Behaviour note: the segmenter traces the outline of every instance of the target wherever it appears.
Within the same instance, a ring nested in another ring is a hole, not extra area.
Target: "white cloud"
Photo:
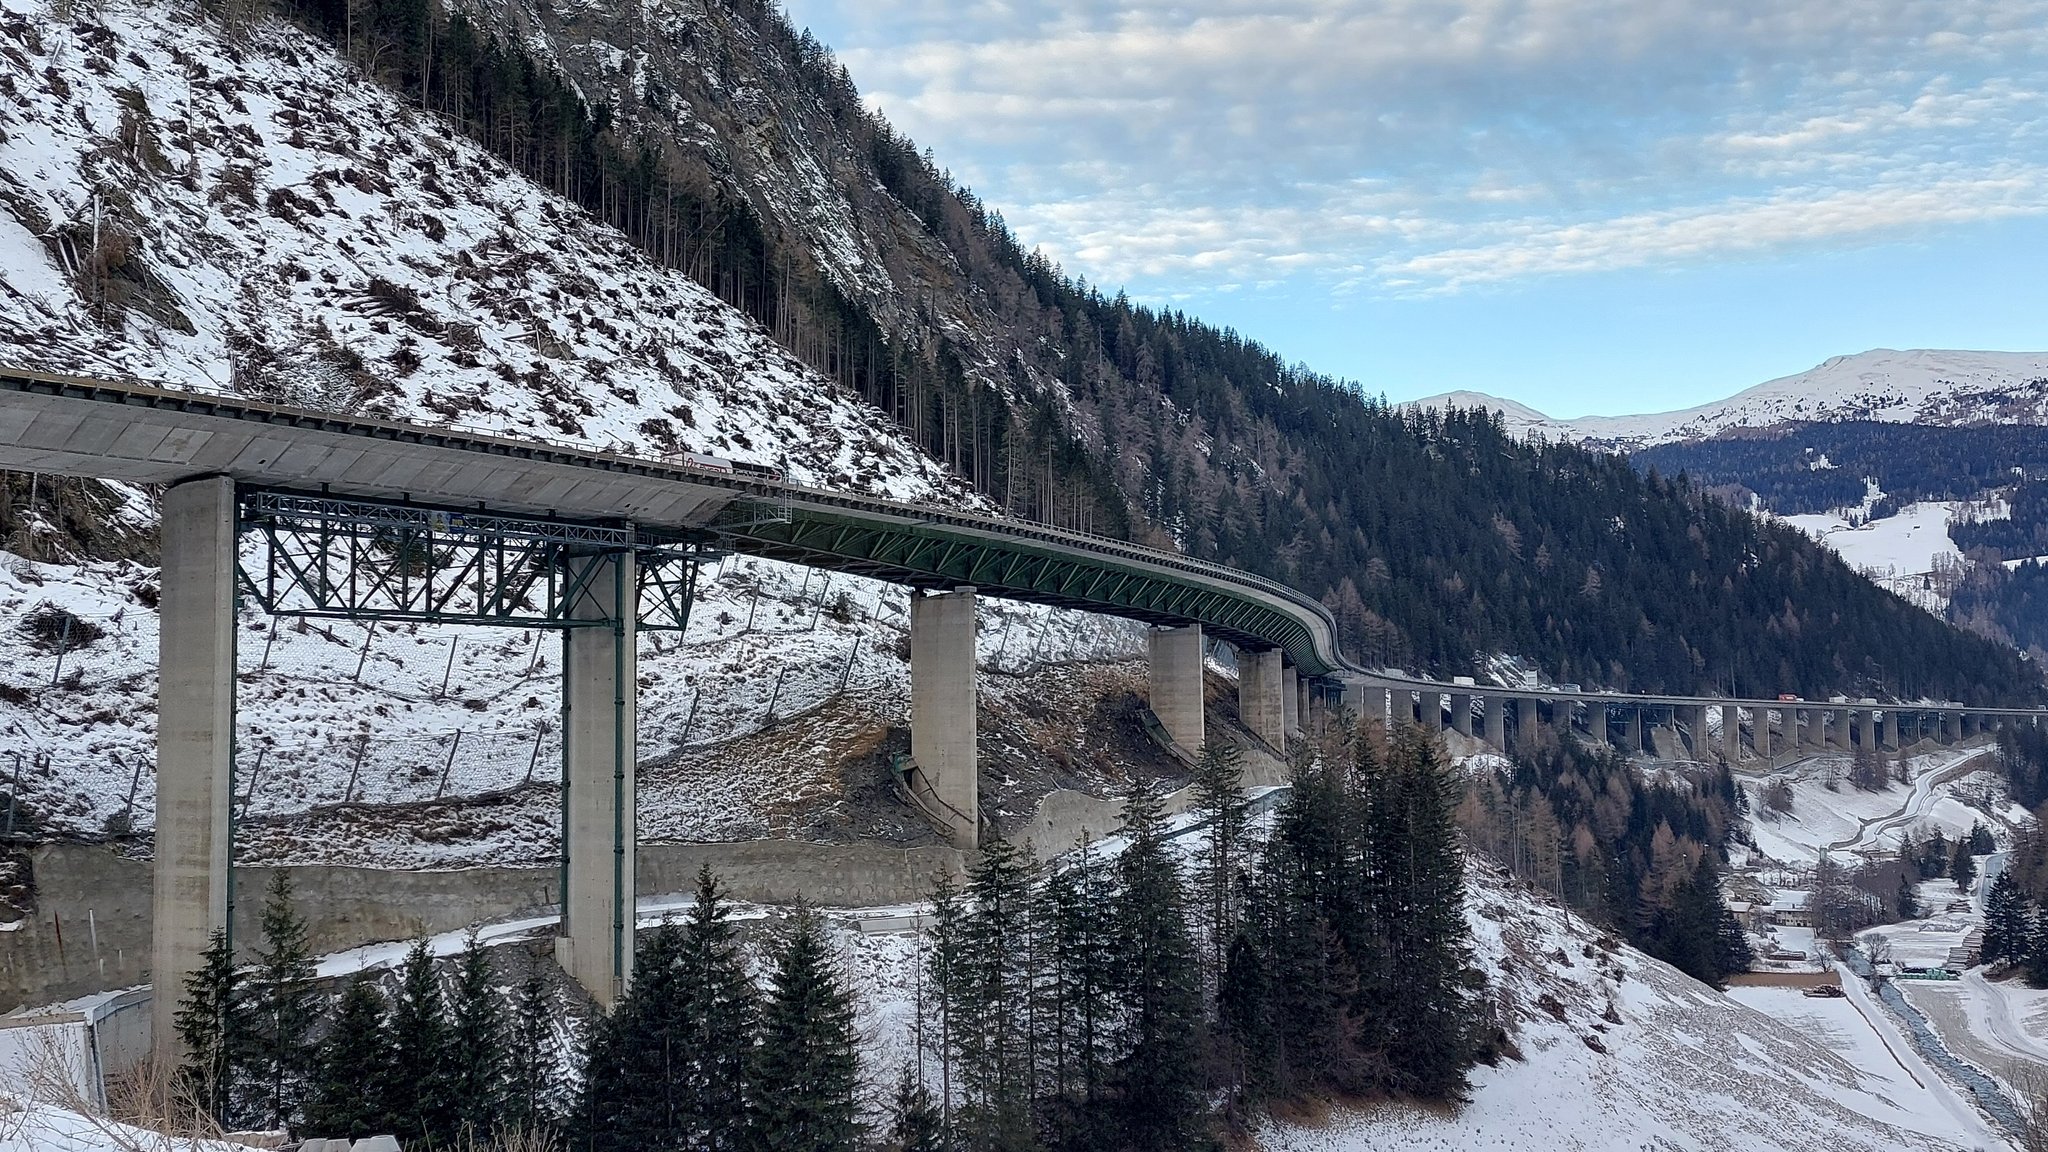
[[[1116,6],[1073,0],[1037,4],[925,0],[796,0],[796,19],[828,23],[847,66],[875,104],[1004,212],[1019,234],[1094,279],[1157,288],[1316,276],[1369,291],[1440,291],[1540,274],[1736,257],[1795,244],[1856,243],[2041,209],[2044,92],[2048,92],[2048,0],[1145,0]]]

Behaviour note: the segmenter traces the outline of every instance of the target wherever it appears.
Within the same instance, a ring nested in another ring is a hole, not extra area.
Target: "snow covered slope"
[[[767,333],[685,276],[658,266],[620,237],[358,74],[323,46],[273,20],[234,43],[179,4],[108,3],[57,22],[46,0],[0,0],[0,361],[42,371],[108,374],[313,405],[595,443],[697,449],[739,459],[787,462],[794,479],[912,497],[959,494],[941,467],[910,448],[879,412],[839,392],[774,343]]]
[[[1468,906],[1481,967],[1487,971],[1523,1060],[1475,1070],[1470,1103],[1451,1115],[1398,1105],[1336,1113],[1319,1125],[1275,1125],[1259,1135],[1267,1152],[1386,1152],[1390,1150],[1543,1149],[1555,1152],[1637,1152],[1642,1149],[1694,1149],[1733,1152],[2007,1148],[1974,1109],[1917,1057],[1875,1008],[1859,1000],[1808,1000],[1785,988],[1716,993],[1475,864]]]
[[[1855,355],[1835,357],[1810,370],[1759,384],[1723,400],[1680,411],[1612,417],[1552,418],[1521,404],[1473,392],[1455,392],[1414,401],[1417,407],[1481,407],[1501,411],[1510,431],[1621,449],[1707,437],[1735,427],[1766,427],[1792,421],[1870,420],[1945,425],[1981,423],[2048,423],[2048,352],[2010,352],[1876,349]]]

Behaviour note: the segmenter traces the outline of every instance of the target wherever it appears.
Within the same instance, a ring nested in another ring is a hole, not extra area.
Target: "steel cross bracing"
[[[874,522],[801,505],[779,520],[753,515],[737,501],[730,518],[713,522],[711,531],[736,551],[929,589],[975,586],[990,595],[1120,616],[1154,624],[1177,625],[1199,620],[1212,635],[1238,643],[1313,652],[1310,631],[1287,612],[1253,598],[1168,571],[1141,571],[1103,565],[1091,558],[1038,547],[1029,542],[992,536],[964,538],[910,522]]]
[[[678,631],[686,629],[700,562],[708,555],[701,542],[649,535],[630,524],[590,524],[255,489],[239,495],[238,532],[261,541],[257,550],[238,549],[238,579],[245,592],[269,614],[546,628],[610,626],[607,620],[574,618],[569,610],[604,566],[571,562],[582,557],[631,551],[637,557],[638,629]]]

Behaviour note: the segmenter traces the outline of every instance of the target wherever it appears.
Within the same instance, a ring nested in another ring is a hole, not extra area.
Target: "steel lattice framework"
[[[570,610],[606,566],[576,561],[630,551],[637,559],[638,629],[680,631],[687,627],[699,566],[708,553],[701,542],[650,535],[628,523],[592,524],[258,490],[240,495],[240,533],[262,541],[255,555],[238,554],[238,578],[243,590],[269,614],[540,628],[610,626],[605,619],[577,618]]]

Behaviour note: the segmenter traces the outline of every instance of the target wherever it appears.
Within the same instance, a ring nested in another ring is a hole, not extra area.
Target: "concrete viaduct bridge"
[[[1229,643],[1240,671],[1239,710],[1247,727],[1278,752],[1334,712],[1469,734],[1504,749],[1527,743],[1544,726],[1642,750],[1709,756],[1708,709],[1719,710],[1724,756],[1759,755],[1816,747],[1904,747],[1924,739],[1957,740],[2005,723],[2040,723],[2042,712],[1965,707],[1598,694],[1437,682],[1366,669],[1342,657],[1331,615],[1312,597],[1255,575],[1110,539],[952,510],[809,489],[761,476],[465,430],[287,408],[226,396],[0,369],[0,468],[164,486],[153,972],[158,988],[180,989],[215,928],[229,923],[236,599],[247,596],[271,613],[552,628],[563,634],[564,792],[563,918],[556,948],[566,970],[607,1005],[630,978],[634,881],[636,631],[685,626],[700,557],[715,548],[867,576],[911,587],[912,797],[957,846],[976,843],[975,597],[983,594],[1130,618],[1149,624],[1151,707],[1171,741],[1189,752],[1202,745],[1204,635]],[[174,1052],[173,996],[155,1004],[158,1051]],[[264,538],[260,559],[247,562],[236,545],[245,534]]]

